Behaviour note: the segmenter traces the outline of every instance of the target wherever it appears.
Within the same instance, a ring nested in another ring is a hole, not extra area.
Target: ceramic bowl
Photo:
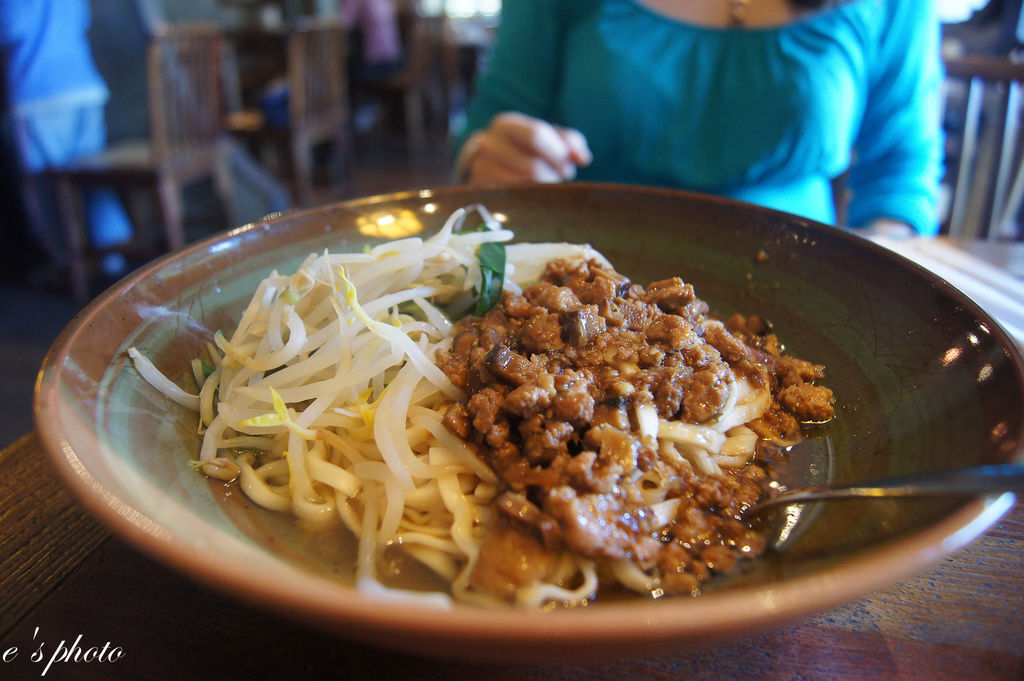
[[[193,416],[159,396],[142,381],[126,357],[126,348],[137,345],[164,372],[177,377],[217,329],[232,329],[256,285],[272,268],[287,272],[311,251],[350,249],[416,232],[431,234],[455,208],[481,202],[526,241],[587,241],[603,252],[622,272],[643,283],[679,274],[721,315],[757,312],[767,317],[792,353],[823,364],[838,400],[837,419],[793,449],[788,483],[846,481],[1020,459],[1024,437],[1024,370],[1020,356],[1004,330],[964,296],[920,267],[855,235],[785,214],[727,200],[673,191],[608,185],[570,184],[479,188],[458,187],[366,198],[268,219],[198,242],[129,276],[92,302],[57,339],[42,368],[34,407],[39,434],[59,473],[86,507],[126,541],[196,580],[295,620],[356,640],[416,653],[488,660],[536,661],[644,655],[750,635],[835,607],[923,569],[983,533],[1013,502],[1012,495],[962,500],[843,502],[805,507],[786,516],[792,527],[781,547],[695,598],[621,600],[573,610],[538,613],[457,605],[446,611],[368,598],[351,588],[347,559],[287,517],[253,509],[221,483],[210,483],[188,467],[199,445]]]

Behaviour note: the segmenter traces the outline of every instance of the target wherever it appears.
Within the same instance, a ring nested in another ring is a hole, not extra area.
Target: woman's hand
[[[471,183],[531,181],[552,182],[574,179],[578,167],[588,165],[593,160],[586,139],[578,130],[556,126],[545,121],[515,112],[506,112],[496,116],[487,128],[472,135],[460,154],[459,165],[464,181]]]

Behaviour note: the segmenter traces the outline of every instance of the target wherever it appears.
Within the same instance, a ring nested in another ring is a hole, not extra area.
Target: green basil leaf
[[[500,299],[503,288],[506,264],[506,252],[504,243],[488,242],[481,245],[478,250],[478,258],[481,271],[481,286],[474,311],[475,316],[482,316],[493,307]]]

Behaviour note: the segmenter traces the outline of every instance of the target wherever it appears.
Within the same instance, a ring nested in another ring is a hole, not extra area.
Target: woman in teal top
[[[937,199],[941,162],[939,25],[929,0],[851,0],[813,9],[802,8],[792,0],[506,0],[492,57],[476,85],[458,164],[467,182],[573,179],[668,186],[734,197],[829,223],[837,222],[831,180],[850,170],[845,181],[851,196],[845,224],[860,227],[896,223],[930,235],[937,230]]]

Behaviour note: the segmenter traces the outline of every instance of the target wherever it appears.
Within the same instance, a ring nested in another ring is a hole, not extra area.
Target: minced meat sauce
[[[558,554],[567,549],[605,565],[625,558],[657,578],[664,593],[695,594],[713,574],[730,571],[739,559],[762,553],[764,540],[737,516],[764,494],[771,479],[758,462],[708,475],[698,473],[687,459],[660,457],[656,441],[641,432],[637,408],[652,404],[661,419],[698,424],[713,422],[727,404],[731,376],[741,376],[756,387],[770,386],[772,407],[750,427],[763,439],[782,443],[799,438],[800,422],[824,422],[832,417],[832,392],[812,382],[823,376],[820,366],[781,354],[777,340],[760,318],[737,316],[723,323],[710,318],[708,305],[696,297],[692,287],[676,277],[642,287],[595,260],[550,262],[540,282],[517,295],[505,291],[499,304],[481,318],[473,317],[461,321],[449,352],[439,354],[438,363],[453,382],[467,391],[467,401],[453,404],[444,415],[447,427],[477,448],[499,477],[499,493],[471,579],[474,588],[510,600],[517,588],[549,576]],[[672,482],[667,498],[680,499],[666,525],[642,499],[644,472],[655,470]]]

